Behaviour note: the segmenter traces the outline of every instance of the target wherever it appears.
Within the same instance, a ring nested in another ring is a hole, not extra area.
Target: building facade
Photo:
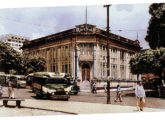
[[[10,45],[13,49],[17,51],[22,52],[21,47],[22,47],[24,42],[27,41],[31,40],[27,37],[21,36],[10,34],[4,34],[6,35],[1,35],[0,37],[0,41],[1,41]]]
[[[107,78],[107,35],[106,31],[102,30],[98,28],[94,25],[87,24],[83,24],[79,25],[72,29],[40,38],[30,41],[26,42],[23,47],[23,52],[27,53],[31,55],[39,55],[46,58],[46,70],[54,72],[63,72],[72,74],[75,78],[76,73],[78,78],[81,82],[85,80],[90,81],[93,79],[98,79],[102,80]],[[108,41],[109,41],[110,63],[110,77],[115,79],[130,80],[135,80],[137,79],[136,75],[131,75],[129,67],[129,60],[135,53],[139,52],[141,48],[138,41],[133,41],[115,34],[110,33]],[[75,56],[75,55],[77,54],[77,60]],[[78,67],[75,67],[75,63],[76,65]]]

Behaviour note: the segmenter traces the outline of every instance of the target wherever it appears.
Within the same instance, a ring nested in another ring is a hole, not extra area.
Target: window
[[[107,64],[103,63],[103,75],[105,78],[106,74],[106,65]]]
[[[69,71],[68,71],[71,75],[71,64],[69,64]]]
[[[124,60],[125,58],[125,52],[124,51],[120,51],[120,60]]]
[[[111,64],[111,77],[115,79],[117,79],[117,64]]]
[[[125,72],[126,74],[125,70],[125,66],[124,65],[120,65],[120,77],[121,79],[125,79],[126,77]]]
[[[58,64],[56,62],[56,72],[58,72]]]
[[[65,64],[65,73],[68,73],[68,66],[69,65]]]
[[[68,57],[68,46],[65,46],[65,57]]]
[[[117,58],[117,49],[113,48],[111,50],[111,54],[112,58]]]
[[[53,72],[55,72],[55,68],[56,68],[54,64],[53,66]]]
[[[64,69],[64,64],[62,64],[62,71],[64,74],[65,70],[64,72],[65,67]]]

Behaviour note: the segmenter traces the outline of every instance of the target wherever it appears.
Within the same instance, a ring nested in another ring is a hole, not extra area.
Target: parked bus
[[[77,85],[77,91],[73,90],[75,86],[75,82],[74,84],[72,78],[69,74],[62,73],[46,72],[37,72],[33,74],[33,77],[31,84],[32,82],[32,89],[34,93],[35,93],[37,97],[42,98],[47,98],[62,99],[69,100],[70,95],[71,91],[75,91],[77,95],[79,88]],[[29,77],[32,77],[32,76],[30,76],[27,78],[29,79]],[[72,85],[71,83],[72,80]]]
[[[24,75],[12,75],[11,74],[10,79],[12,82],[13,86],[18,88],[23,87],[25,88],[26,86],[26,79]]]

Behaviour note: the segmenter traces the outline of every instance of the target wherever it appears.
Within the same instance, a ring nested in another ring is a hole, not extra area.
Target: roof
[[[32,40],[33,41],[28,41],[24,44],[22,48],[28,48],[28,47],[37,45],[40,44],[38,43],[43,44],[54,41],[64,38],[68,37],[72,35],[72,36],[77,35],[82,35],[86,36],[89,35],[93,36],[97,35],[98,36],[107,37],[107,32],[104,30],[98,28],[97,29],[95,25],[87,24],[83,24],[79,25],[76,25],[76,27],[68,30],[53,34],[47,36]],[[137,47],[141,49],[140,45],[138,40],[134,41],[123,37],[112,33],[109,33],[109,37],[111,41],[119,42],[122,43]]]

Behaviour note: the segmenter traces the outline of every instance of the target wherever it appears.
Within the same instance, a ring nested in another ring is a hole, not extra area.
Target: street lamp
[[[109,7],[112,5],[104,5],[104,7],[107,7],[107,104],[110,104],[110,78],[109,80],[110,74],[110,65],[109,52],[109,28],[110,30],[109,23]]]

